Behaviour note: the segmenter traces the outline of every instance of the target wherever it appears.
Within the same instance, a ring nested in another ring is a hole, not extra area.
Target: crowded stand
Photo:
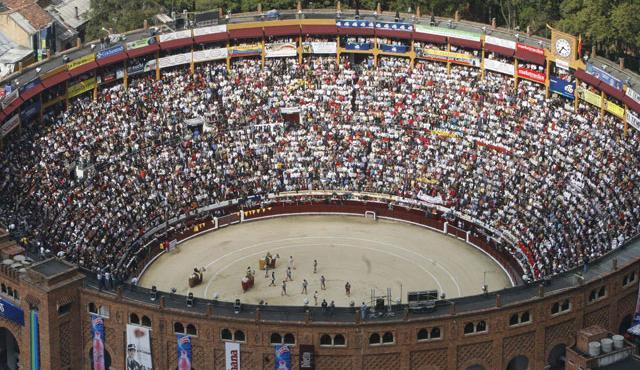
[[[144,74],[131,81],[127,90],[120,85],[102,90],[95,101],[85,97],[72,102],[67,110],[39,125],[25,126],[21,137],[7,145],[2,157],[2,181],[0,185],[0,220],[21,236],[27,236],[31,247],[46,249],[88,269],[107,271],[124,280],[129,272],[116,266],[128,249],[142,244],[139,235],[172,217],[220,201],[281,192],[316,189],[391,194],[447,207],[504,233],[505,249],[530,269],[525,280],[542,278],[581,265],[616,248],[639,231],[640,196],[638,172],[640,155],[637,132],[623,138],[623,124],[611,115],[601,116],[598,109],[581,103],[577,111],[561,97],[545,98],[544,86],[522,79],[515,91],[512,77],[494,72],[481,76],[480,69],[421,60],[412,68],[408,59],[380,57],[375,67],[370,60],[357,64],[347,58],[337,65],[334,56],[306,58],[301,65],[295,57],[266,59],[235,59],[229,72],[225,63],[198,64],[193,75],[186,67],[163,71],[160,80]],[[299,122],[283,119],[282,108],[299,108]],[[184,121],[203,117],[207,128],[190,128]],[[347,42],[365,43],[371,39],[351,38]],[[416,50],[433,46],[416,43]]]

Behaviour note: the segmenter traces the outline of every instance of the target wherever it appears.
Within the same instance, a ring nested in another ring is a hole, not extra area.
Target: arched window
[[[174,333],[185,333],[183,324],[179,322],[175,322],[174,325]]]
[[[236,330],[234,334],[234,339],[235,341],[244,342],[245,340],[245,336],[244,332],[240,330]]]
[[[320,345],[323,346],[328,346],[332,345],[332,339],[330,335],[326,334],[325,334],[320,337]]]
[[[192,324],[188,324],[186,328],[186,334],[192,335],[193,336],[197,336],[197,331],[196,327]]]
[[[375,345],[376,344],[380,344],[381,342],[381,338],[379,334],[377,333],[372,333],[370,336],[369,340],[369,344]]]
[[[383,335],[382,340],[383,343],[392,343],[394,342],[394,338],[393,333],[389,332],[385,332]]]
[[[552,305],[551,313],[554,314],[555,314],[559,313],[560,307],[559,302],[558,304],[557,302]]]
[[[474,332],[475,331],[475,327],[473,323],[472,322],[468,322],[470,323],[465,324],[464,329],[464,334],[470,334]]]
[[[513,313],[510,318],[509,323],[510,326],[517,325],[519,322],[518,315],[517,313]]]
[[[570,309],[570,301],[567,299],[565,299],[562,303],[561,309],[562,311],[566,311]]]
[[[96,303],[90,302],[88,305],[88,310],[90,313],[97,314],[98,312],[97,308],[95,304]]]
[[[278,333],[272,333],[270,339],[270,343],[273,344],[281,344],[282,342],[282,336]]]
[[[531,319],[529,311],[524,311],[521,316],[520,321],[522,323],[530,322],[531,320]]]
[[[335,335],[333,342],[334,344],[334,346],[344,346],[346,345],[346,341],[345,338],[342,334],[339,334]]]
[[[137,314],[133,313],[131,313],[129,317],[129,323],[134,324],[140,324],[140,320]]]
[[[151,328],[150,327],[152,326],[151,319],[145,315],[142,317],[141,324],[143,326]]]
[[[486,331],[487,327],[486,328],[486,323],[483,319],[483,321],[478,322],[476,326],[476,331],[478,332],[482,332]]]
[[[439,327],[435,327],[431,329],[430,338],[432,339],[436,339],[441,337],[441,332]]]
[[[418,341],[425,340],[429,339],[429,333],[427,329],[421,329],[417,334],[417,339]]]
[[[286,333],[284,337],[284,344],[295,344],[295,338],[293,334],[289,333]]]
[[[225,328],[226,329],[222,329],[221,334],[221,339],[224,340],[232,340],[232,334],[230,330]]]

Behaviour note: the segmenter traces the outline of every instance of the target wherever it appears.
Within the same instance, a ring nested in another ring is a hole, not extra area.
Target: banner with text
[[[623,86],[623,81],[617,78],[600,68],[595,66],[591,63],[587,63],[586,72],[592,75],[598,79],[619,90],[622,90]]]
[[[269,43],[265,45],[265,57],[271,58],[274,57],[291,57],[297,55],[297,47],[296,43],[292,42],[286,42],[284,43]]]
[[[291,363],[291,353],[288,345],[275,345],[275,370],[292,370]]]
[[[607,100],[606,102],[606,106],[605,107],[606,111],[614,115],[619,118],[623,118],[625,116],[625,112],[624,107],[618,105],[613,102]]]
[[[240,370],[241,366],[240,363],[240,344],[232,342],[225,342],[225,356],[226,370]]]
[[[549,87],[552,92],[559,94],[569,99],[575,99],[574,91],[575,93],[575,82],[570,83],[556,76],[550,75],[550,83]]]
[[[105,370],[105,354],[104,356],[105,348],[104,323],[102,317],[92,314],[91,317],[91,324],[92,346],[92,368],[98,370]]]
[[[5,97],[1,102],[2,109],[6,109],[7,105],[8,106],[19,97],[19,91],[20,90],[16,89],[5,95]]]
[[[542,84],[544,84],[546,79],[546,75],[545,73],[540,71],[536,71],[526,68],[522,67],[518,67],[518,77],[533,81]]]
[[[640,131],[640,118],[634,114],[629,110],[627,110],[626,113],[626,118],[629,125],[630,125],[637,130]]]
[[[8,301],[0,297],[0,317],[21,326],[24,326],[24,314],[23,310],[19,307]],[[3,137],[5,134],[4,126],[5,126],[10,122],[6,122],[2,127],[1,131]],[[19,125],[19,116],[15,115],[12,119],[16,118]]]
[[[384,52],[393,53],[406,53],[408,52],[409,46],[405,45],[398,45],[380,44],[380,50]]]
[[[233,46],[229,47],[229,55],[233,57],[234,56],[243,56],[260,55],[262,52],[262,48],[260,44],[245,44],[243,45]]]
[[[345,46],[345,49],[350,50],[370,50],[373,48],[373,44],[370,42],[361,43],[357,42],[347,42]]]
[[[640,94],[628,87],[627,88],[625,94],[637,103],[639,103],[640,105]]]
[[[602,99],[601,95],[590,91],[585,89],[581,90],[581,95],[582,99],[586,101],[586,102],[596,106],[596,107],[601,108],[602,106]]]
[[[191,340],[188,335],[180,334],[176,334],[177,340],[177,370],[191,370],[192,366],[192,351]]]
[[[468,54],[452,52],[444,51],[436,49],[425,48],[420,51],[418,56],[426,59],[439,61],[446,62],[452,62],[458,64],[473,66],[480,66],[480,59]]]
[[[413,25],[410,23],[392,22],[388,22],[376,21],[375,24],[375,28],[378,29],[401,31],[409,32],[413,31]]]
[[[158,59],[158,64],[160,69],[175,66],[191,63],[192,57],[192,52],[187,52],[187,53],[171,55],[164,57]]]
[[[132,42],[128,42],[127,45],[127,50],[131,50],[143,47],[157,43],[155,37],[149,37],[149,38],[138,40]]]
[[[206,61],[226,59],[228,55],[228,51],[227,48],[218,48],[214,49],[200,50],[193,52],[193,62],[201,62]]]
[[[193,29],[193,35],[195,36],[199,36],[212,34],[221,33],[227,32],[227,28],[226,25],[219,25],[215,26],[211,26],[198,28]]]
[[[166,42],[166,41],[182,39],[191,37],[191,30],[183,30],[181,31],[180,31],[164,34],[159,35],[159,41],[162,42]]]
[[[67,63],[66,64],[67,68],[69,71],[76,68],[88,63],[95,61],[96,55],[93,53],[76,59]]]
[[[335,25],[339,28],[345,27],[348,28],[373,28],[375,24],[371,21],[365,20],[337,20]]]
[[[303,42],[303,53],[322,54],[336,54],[337,50],[336,42]]]
[[[125,362],[126,364],[126,370],[153,370],[150,340],[150,328],[135,325],[127,324],[127,349]]]
[[[532,46],[527,44],[517,43],[516,44],[516,50],[521,50],[544,56],[544,49]]]
[[[512,76],[514,75],[515,68],[514,64],[506,63],[491,59],[484,59],[484,68],[488,70],[505,74]]]
[[[490,44],[510,49],[515,49],[516,47],[516,43],[515,41],[503,39],[488,35],[486,35],[485,38],[485,44]]]
[[[98,60],[118,54],[124,52],[124,47],[122,44],[118,44],[118,45],[102,50],[96,53],[96,60]]]
[[[91,90],[96,87],[96,77],[91,78],[73,85],[68,87],[67,92],[67,96],[70,98],[74,97]]]
[[[299,369],[304,370],[315,370],[314,345],[300,345],[299,352]]]

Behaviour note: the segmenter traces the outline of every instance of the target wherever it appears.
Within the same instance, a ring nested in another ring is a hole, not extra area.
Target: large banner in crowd
[[[550,75],[550,83],[549,87],[552,92],[559,94],[569,99],[575,99],[574,91],[575,93],[575,82],[568,82],[556,76]]]
[[[180,334],[176,334],[177,340],[177,355],[178,360],[177,369],[180,370],[191,370],[192,366],[192,349],[190,337],[187,335]]]
[[[190,64],[192,60],[192,52],[187,52],[187,53],[171,55],[158,59],[159,67],[161,69],[169,67],[181,65],[186,64]]]
[[[269,43],[265,45],[265,57],[271,58],[272,57],[291,57],[297,55],[297,47],[296,43],[292,42],[286,42],[284,43]]]
[[[491,59],[484,59],[484,68],[488,70],[505,74],[513,76],[515,71],[515,66],[512,64],[506,63]]]
[[[315,370],[314,345],[300,345],[299,354],[299,368],[302,370]]]
[[[275,345],[275,370],[292,370],[291,361],[291,353],[288,345]]]
[[[228,55],[228,51],[227,48],[218,48],[214,49],[200,50],[193,52],[193,62],[202,62],[206,61],[226,59]]]
[[[544,84],[546,79],[546,75],[544,72],[532,70],[527,68],[522,67],[518,67],[518,77],[522,78],[542,84]]]
[[[336,42],[303,42],[303,53],[320,54],[336,54],[337,50],[337,46]]]
[[[426,59],[439,61],[446,62],[452,62],[458,64],[473,66],[480,66],[480,59],[468,54],[444,51],[437,49],[425,48],[420,51],[418,56]]]
[[[149,328],[128,324],[127,327],[127,348],[125,361],[126,365],[126,370],[150,370],[153,368],[150,342],[150,332]]]
[[[240,344],[232,342],[225,342],[225,358],[226,370],[240,370]]]
[[[595,66],[591,63],[587,63],[586,72],[592,75],[598,79],[619,90],[622,90],[623,86],[623,82],[617,78],[600,68]]]
[[[92,346],[92,368],[96,370],[105,370],[105,354],[104,356],[105,348],[104,323],[102,317],[92,314],[91,317],[91,324]]]

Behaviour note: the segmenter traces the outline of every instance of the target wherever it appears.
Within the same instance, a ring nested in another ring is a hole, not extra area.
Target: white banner
[[[160,57],[158,61],[159,67],[161,69],[168,67],[191,63],[192,57],[192,53],[188,51],[188,53],[172,55],[161,58]]]
[[[152,370],[152,358],[150,344],[150,328],[135,325],[127,324],[127,347],[125,363],[125,370]]]
[[[15,114],[12,118],[3,124],[0,128],[0,137],[4,137],[7,135],[17,127],[20,125],[20,116],[19,114]]]
[[[231,342],[225,342],[225,352],[226,366],[226,370],[240,370],[240,344]]]
[[[499,46],[515,50],[516,46],[516,42],[514,41],[499,38],[492,36],[486,35],[485,38],[485,43]]]
[[[626,91],[626,95],[630,97],[633,100],[638,103],[640,103],[640,94],[639,94],[635,91],[627,87]]]
[[[629,110],[627,110],[626,115],[626,119],[628,123],[628,124],[635,128],[636,130],[640,131],[640,118],[639,118]]]
[[[303,42],[303,53],[324,54],[336,54],[337,48],[336,42]]]
[[[193,35],[195,36],[199,36],[218,33],[222,33],[227,32],[227,28],[226,25],[215,25],[217,26],[212,26],[197,28],[193,29]]]
[[[484,67],[485,69],[513,76],[515,72],[515,66],[512,64],[504,63],[496,60],[490,59],[484,59]]]
[[[228,48],[218,48],[214,49],[200,50],[193,52],[193,62],[201,62],[206,61],[223,59],[227,58],[228,54]]]
[[[186,38],[190,38],[192,36],[191,34],[191,30],[182,30],[184,31],[180,31],[164,34],[159,35],[159,39],[161,43],[162,42]]]
[[[269,58],[270,57],[289,57],[297,55],[297,48],[296,43],[290,42],[286,43],[271,43],[265,45],[265,56]]]

